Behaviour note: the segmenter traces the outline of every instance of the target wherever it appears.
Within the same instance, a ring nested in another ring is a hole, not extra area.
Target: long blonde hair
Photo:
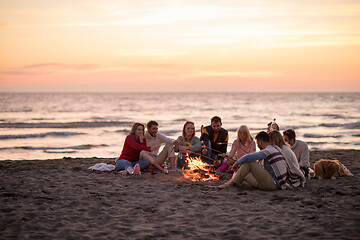
[[[247,144],[251,144],[253,140],[253,137],[251,136],[249,128],[245,125],[241,125],[237,130],[237,139],[239,143],[241,143],[240,136],[240,132],[245,132],[246,134],[246,142]]]

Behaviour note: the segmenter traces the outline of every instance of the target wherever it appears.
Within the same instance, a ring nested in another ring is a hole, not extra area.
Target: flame
[[[186,161],[189,169],[183,169],[183,173],[184,177],[192,181],[214,181],[219,180],[219,177],[214,174],[216,173],[212,173],[214,168],[201,160],[200,157],[189,157],[187,154]]]

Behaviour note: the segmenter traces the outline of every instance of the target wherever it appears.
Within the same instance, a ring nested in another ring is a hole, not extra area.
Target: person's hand
[[[214,163],[214,165],[216,168],[220,166],[222,162],[221,160],[215,160]]]
[[[179,146],[179,151],[182,153],[186,153],[187,151],[188,149],[189,151],[189,148],[184,146]]]
[[[178,146],[180,143],[180,141],[178,140],[174,140],[173,143],[173,145]]]
[[[185,145],[189,147],[191,147],[191,144],[187,142],[185,142]]]
[[[236,172],[237,172],[240,166],[236,163],[238,162],[235,162],[232,167],[233,171]]]
[[[203,148],[202,153],[204,155],[208,154],[207,153],[207,149],[205,148]]]

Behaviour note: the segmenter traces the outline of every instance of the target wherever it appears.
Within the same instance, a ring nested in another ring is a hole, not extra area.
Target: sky
[[[360,92],[360,1],[346,0],[286,1],[266,0],[190,0],[177,1],[165,0],[82,0],[0,0],[0,92]]]

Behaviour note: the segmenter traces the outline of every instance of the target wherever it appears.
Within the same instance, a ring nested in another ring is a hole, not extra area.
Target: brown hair
[[[136,130],[138,126],[142,126],[143,127],[143,131],[145,135],[145,125],[141,123],[136,122],[136,123],[133,124],[131,129],[129,133],[129,135],[132,135],[135,139],[139,140],[138,139],[135,135]]]
[[[264,142],[267,142],[268,144],[269,140],[269,136],[267,132],[263,131],[259,132],[256,136],[255,139],[260,140]]]
[[[273,141],[273,144],[281,148],[285,145],[287,145],[284,140],[280,132],[276,130],[274,130],[269,133],[269,139]]]
[[[284,131],[283,134],[284,135],[286,135],[289,139],[290,141],[291,139],[295,140],[296,136],[296,134],[294,130],[292,129],[288,129]]]
[[[194,123],[190,121],[186,121],[183,127],[182,136],[185,142],[185,139],[186,135],[185,130],[187,125],[190,124],[194,125],[194,127],[195,127]],[[191,137],[191,140],[195,135],[195,130]]]
[[[149,129],[154,125],[158,125],[156,126],[160,125],[155,121],[152,120],[147,123],[147,128]]]
[[[268,130],[271,131],[275,130],[280,131],[279,125],[275,122],[270,122],[268,125]]]
[[[211,118],[211,123],[215,122],[214,123],[220,122],[221,124],[221,118],[217,116],[215,116]]]

